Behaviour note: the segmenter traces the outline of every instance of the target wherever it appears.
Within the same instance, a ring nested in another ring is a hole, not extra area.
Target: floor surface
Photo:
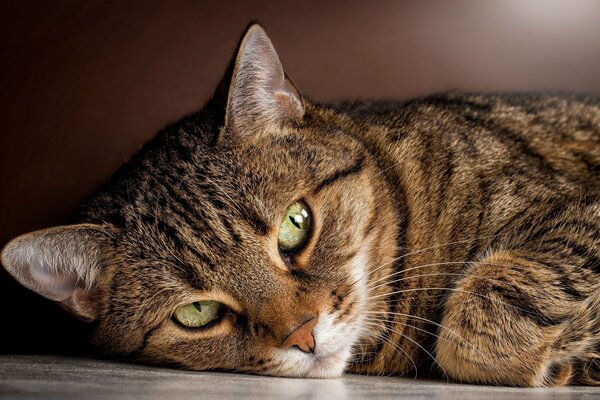
[[[600,399],[600,388],[576,387],[537,389],[506,388],[456,384],[401,378],[346,375],[342,378],[323,380],[275,378],[223,373],[200,373],[88,359],[55,357],[51,356],[12,356],[0,355],[0,399],[133,399],[137,398],[178,400],[183,399],[290,399],[305,400],[328,399],[457,399],[461,400],[488,399]]]

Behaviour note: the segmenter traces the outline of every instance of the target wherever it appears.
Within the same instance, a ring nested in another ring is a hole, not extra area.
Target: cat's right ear
[[[278,56],[268,36],[261,26],[254,23],[247,31],[240,44],[229,83],[225,116],[224,131],[237,136],[250,136],[260,131],[267,125],[284,126],[300,122],[304,115],[304,102],[299,90],[284,71]]]
[[[104,226],[91,224],[80,224],[78,225],[60,226],[32,232],[15,238],[6,245],[0,255],[3,266],[17,281],[27,288],[51,300],[55,301],[80,319],[91,321],[97,319],[97,278],[110,244],[110,230]]]

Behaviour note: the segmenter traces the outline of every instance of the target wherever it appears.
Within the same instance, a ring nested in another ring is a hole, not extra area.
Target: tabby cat
[[[600,384],[600,102],[597,98],[559,94],[476,95],[453,92],[402,103],[348,103],[326,106],[307,101],[284,71],[269,38],[258,24],[249,27],[227,74],[215,95],[202,110],[166,128],[85,203],[73,224],[36,231],[11,240],[2,251],[2,264],[18,282],[95,325],[92,342],[108,354],[140,361],[197,370],[215,369],[294,377],[335,377],[343,372],[404,375],[427,371],[462,382],[525,386]]]

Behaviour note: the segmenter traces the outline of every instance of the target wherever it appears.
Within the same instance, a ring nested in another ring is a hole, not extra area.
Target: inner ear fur
[[[3,249],[0,255],[1,262],[7,272],[25,287],[47,298],[56,302],[79,318],[87,321],[97,319],[97,279],[110,248],[111,231],[108,227],[92,224],[79,224],[75,225],[59,226],[28,233],[11,240]]]

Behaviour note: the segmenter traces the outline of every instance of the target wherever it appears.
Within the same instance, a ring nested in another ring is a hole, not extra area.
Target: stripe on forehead
[[[364,161],[364,156],[355,161],[353,165],[345,169],[337,171],[329,176],[319,183],[313,192],[315,194],[319,193],[321,190],[339,180],[351,175],[360,173],[363,167]]]

